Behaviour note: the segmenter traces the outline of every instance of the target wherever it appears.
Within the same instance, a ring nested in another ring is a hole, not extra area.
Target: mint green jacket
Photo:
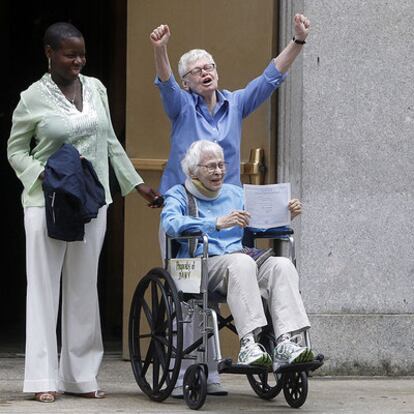
[[[83,97],[83,108],[82,113],[65,97],[47,72],[39,81],[34,83],[26,90],[21,93],[20,101],[14,111],[10,136],[8,140],[7,154],[9,162],[23,185],[22,201],[23,207],[36,206],[44,206],[44,196],[39,176],[43,171],[48,158],[65,143],[69,143],[76,147],[80,154],[91,162],[101,183],[105,189],[107,205],[112,202],[109,185],[109,158],[121,189],[122,195],[126,195],[133,190],[135,186],[143,182],[114,133],[110,115],[106,89],[98,79],[80,75]]]

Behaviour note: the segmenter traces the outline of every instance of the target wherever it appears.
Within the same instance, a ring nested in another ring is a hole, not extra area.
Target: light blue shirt
[[[242,250],[242,245],[243,229],[237,226],[226,229],[216,230],[216,221],[218,217],[228,215],[233,211],[243,209],[243,190],[241,187],[229,184],[223,184],[220,194],[216,199],[209,201],[196,199],[198,210],[198,217],[189,216],[187,196],[186,191],[183,185],[177,185],[171,188],[165,195],[165,204],[161,214],[161,223],[164,230],[169,236],[178,236],[185,232],[193,232],[200,231],[208,235],[209,239],[209,255],[211,256],[227,254]],[[189,257],[188,242],[183,240],[177,257]],[[196,257],[202,255],[202,246],[198,244],[195,254]]]
[[[276,69],[273,59],[263,73],[248,84],[245,88],[232,92],[225,90],[217,91],[217,104],[212,115],[210,113],[204,99],[196,93],[183,90],[176,81],[173,75],[165,83],[156,78],[155,83],[159,88],[165,112],[171,121],[172,127],[170,138],[170,152],[167,164],[161,179],[160,192],[163,194],[174,185],[184,183],[185,177],[181,169],[180,163],[186,151],[193,142],[202,139],[217,142],[223,149],[225,158],[228,164],[225,181],[240,186],[240,150],[243,119],[257,108],[281,85],[287,74],[282,74]]]

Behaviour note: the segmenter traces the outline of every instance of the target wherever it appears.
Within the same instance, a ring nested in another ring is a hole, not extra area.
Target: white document
[[[290,183],[280,183],[282,184],[260,185],[256,185],[244,184],[245,209],[251,214],[250,222],[248,227],[260,228],[265,229],[290,225],[291,219],[290,212],[288,208],[288,204],[291,198],[291,188]]]

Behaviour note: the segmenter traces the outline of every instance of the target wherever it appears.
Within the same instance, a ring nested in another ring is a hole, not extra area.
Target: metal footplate
[[[280,374],[292,372],[299,372],[304,371],[309,372],[314,371],[319,368],[323,365],[324,357],[324,355],[320,354],[318,354],[313,361],[300,363],[294,363],[283,366],[279,368],[275,371],[276,374]]]
[[[272,366],[268,367],[252,366],[241,364],[233,364],[232,359],[230,358],[221,360],[218,364],[218,373],[223,373],[252,374],[252,375],[259,374],[266,372],[272,372]],[[291,372],[297,372],[304,371],[309,372],[314,371],[319,368],[323,365],[324,356],[320,354],[311,362],[295,363],[280,367],[275,373],[280,374]]]

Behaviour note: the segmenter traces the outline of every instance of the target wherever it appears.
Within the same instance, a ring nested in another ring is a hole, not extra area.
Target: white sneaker
[[[266,351],[262,345],[252,341],[247,341],[242,343],[238,357],[238,364],[251,365],[266,366],[270,366],[272,362],[270,355]]]
[[[281,342],[274,348],[273,355],[273,371],[275,371],[279,368],[286,365],[293,363],[308,362],[312,361],[314,357],[312,350],[307,347],[301,347],[294,341],[298,336],[294,336]]]

